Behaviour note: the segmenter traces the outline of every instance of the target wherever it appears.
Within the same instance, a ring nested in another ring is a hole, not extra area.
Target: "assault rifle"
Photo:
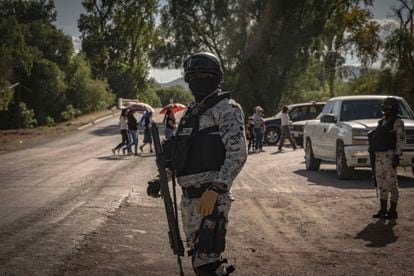
[[[172,201],[169,188],[168,181],[168,177],[166,169],[166,161],[163,154],[163,150],[160,141],[158,129],[155,122],[151,122],[151,126],[150,129],[153,139],[156,157],[156,162],[159,174],[159,178],[161,194],[163,199],[167,218],[168,222],[169,231],[168,233],[169,237],[169,241],[174,254],[177,255],[177,260],[179,267],[180,271],[180,275],[184,275],[180,256],[184,256],[184,248],[182,240],[180,234],[178,223],[178,215],[176,193],[175,186],[175,179],[174,174],[172,178],[173,186],[173,191],[174,201]]]
[[[376,160],[374,147],[373,142],[374,142],[375,130],[371,130],[368,134],[368,138],[369,146],[368,150],[370,159],[371,167],[371,172],[375,188],[376,188],[376,193],[378,199],[378,189],[376,177],[376,173],[375,164]]]

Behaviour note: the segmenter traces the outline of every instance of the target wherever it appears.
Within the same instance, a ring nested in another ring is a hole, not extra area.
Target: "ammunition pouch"
[[[184,168],[186,164],[190,150],[190,146],[189,143],[190,137],[182,137],[174,136],[170,139],[163,142],[163,152],[164,158],[166,162],[166,167],[171,170],[180,170]]]
[[[195,246],[196,250],[201,253],[212,253],[219,254],[225,251],[225,242],[227,222],[223,214],[218,214],[217,209],[211,215],[207,216],[202,220],[200,228],[197,232],[198,240]]]
[[[219,135],[214,133],[218,132],[218,126],[212,126],[214,127],[209,127],[190,135],[178,135],[174,136],[170,139],[163,142],[163,150],[164,158],[166,161],[166,167],[172,170],[176,170],[178,176],[190,175],[210,171],[219,171],[224,162],[225,156],[225,149],[223,144]]]

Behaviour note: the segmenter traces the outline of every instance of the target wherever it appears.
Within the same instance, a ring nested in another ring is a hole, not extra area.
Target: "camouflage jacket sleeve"
[[[397,119],[394,124],[393,130],[396,134],[396,145],[395,154],[398,155],[402,155],[402,150],[405,144],[405,129],[403,120],[399,119]]]
[[[244,115],[240,106],[232,100],[229,100],[228,104],[220,115],[218,124],[220,135],[226,151],[224,164],[222,166],[214,182],[222,183],[226,185],[227,189],[230,189],[233,182],[241,170],[247,158],[247,152],[244,122]]]

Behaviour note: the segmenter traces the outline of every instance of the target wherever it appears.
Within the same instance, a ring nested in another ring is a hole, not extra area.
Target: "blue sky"
[[[80,36],[77,25],[77,21],[80,14],[84,11],[82,5],[82,0],[55,0],[55,5],[58,13],[56,25],[61,29],[67,34],[72,36],[75,43],[79,45],[79,41],[78,37]],[[391,6],[397,5],[398,1],[396,0],[375,0],[372,8],[371,9],[376,19],[381,20],[389,18],[391,14]],[[171,70],[151,69],[150,76],[155,78],[157,81],[162,83],[171,81],[181,76],[181,70]],[[167,0],[160,0],[161,4],[165,3]],[[350,63],[354,63],[354,61],[350,61]]]

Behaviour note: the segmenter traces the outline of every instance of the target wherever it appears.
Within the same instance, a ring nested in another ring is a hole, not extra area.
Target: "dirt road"
[[[0,242],[0,274],[35,275],[178,275],[178,269],[167,241],[167,225],[161,200],[149,198],[145,194],[146,183],[156,172],[153,157],[110,156],[110,148],[120,140],[114,118],[64,139],[12,154],[0,155]],[[321,172],[309,172],[304,169],[302,150],[273,154],[274,148],[267,147],[265,153],[250,155],[244,168],[233,187],[234,200],[230,220],[226,256],[236,267],[235,275],[413,275],[414,268],[414,179],[410,173],[399,178],[401,187],[400,216],[396,224],[370,219],[378,206],[378,200],[370,183],[368,171],[359,171],[351,181],[337,181],[333,165],[321,165]],[[189,258],[183,258],[186,275],[192,275]]]

